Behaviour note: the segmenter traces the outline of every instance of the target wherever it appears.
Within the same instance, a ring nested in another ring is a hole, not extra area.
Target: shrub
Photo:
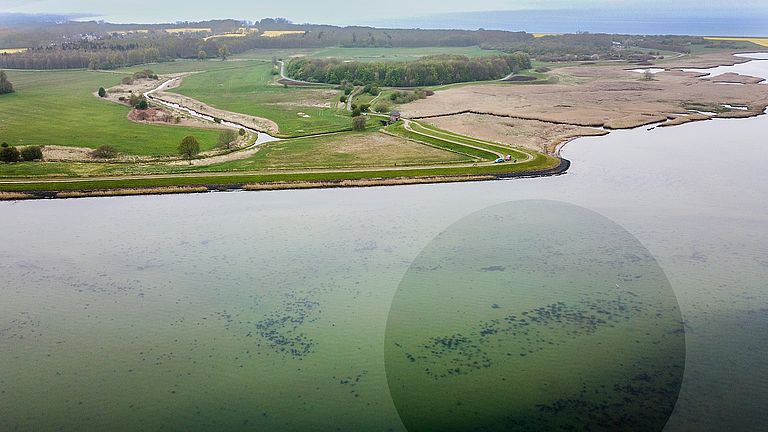
[[[363,116],[355,116],[353,119],[353,130],[357,131],[361,131],[365,130],[367,122],[367,118]]]
[[[20,154],[17,148],[13,146],[9,146],[4,142],[3,145],[0,149],[0,162],[11,163],[20,161]]]
[[[39,146],[28,146],[23,148],[20,152],[21,159],[25,161],[29,161],[42,160],[43,158],[42,148]]]
[[[241,136],[245,136],[246,134],[246,130],[244,128],[240,128],[238,132],[239,135]]]
[[[99,97],[103,98],[107,96],[107,94],[106,90],[102,87],[101,86],[98,90],[98,93]]]
[[[340,98],[340,102],[345,103],[347,102],[348,98],[346,95],[342,95]]]
[[[361,104],[359,107],[360,111],[363,112],[368,112],[370,109],[370,105],[368,104]]]
[[[91,157],[101,159],[111,159],[116,157],[118,153],[114,147],[107,145],[102,145],[96,149],[91,152]]]
[[[352,117],[357,117],[361,116],[362,113],[359,107],[357,107],[352,110]]]
[[[13,93],[14,91],[12,83],[8,81],[7,76],[5,71],[1,70],[0,71],[0,94],[4,94]]]
[[[144,110],[148,109],[149,105],[146,99],[143,98],[139,100],[135,107],[140,110]]]

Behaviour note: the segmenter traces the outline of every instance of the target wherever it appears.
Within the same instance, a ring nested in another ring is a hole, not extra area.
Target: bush
[[[13,93],[14,91],[12,83],[8,81],[7,76],[5,71],[1,70],[0,71],[0,94],[4,94]]]
[[[367,122],[367,118],[363,116],[355,116],[353,119],[353,130],[358,131],[364,131],[366,127]]]
[[[43,158],[42,148],[39,146],[28,146],[24,148],[20,151],[21,160],[28,161],[42,160]]]
[[[3,143],[2,147],[0,147],[0,162],[11,163],[20,161],[20,154],[17,148],[13,146],[8,146],[7,143]]]
[[[225,130],[220,133],[218,139],[218,146],[221,148],[229,149],[232,145],[237,139],[238,135],[232,130]]]
[[[357,117],[361,116],[362,113],[359,107],[357,107],[352,110],[352,117]]]
[[[114,147],[107,145],[102,145],[96,149],[91,152],[91,157],[101,159],[111,159],[116,157],[118,153]]]
[[[369,112],[370,108],[370,105],[368,104],[361,104],[359,107],[360,111],[364,113],[367,112]]]
[[[149,105],[146,99],[143,98],[139,100],[139,102],[135,105],[136,109],[143,110],[144,110],[148,109]]]
[[[374,108],[374,110],[378,113],[382,113],[382,114],[391,112],[392,108],[391,105],[381,102],[383,103],[378,103]]]
[[[340,98],[340,102],[345,103],[347,102],[348,98],[346,95],[342,95]]]
[[[239,135],[241,136],[245,136],[246,134],[246,130],[244,128],[240,128],[238,132]]]
[[[106,90],[102,87],[101,86],[98,90],[98,93],[99,97],[103,98],[107,96],[107,94]]]

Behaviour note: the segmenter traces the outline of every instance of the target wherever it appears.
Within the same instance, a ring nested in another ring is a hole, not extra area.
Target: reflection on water
[[[492,205],[525,199],[547,199],[568,202],[599,212],[624,227],[658,260],[677,296],[686,330],[686,365],[679,399],[666,430],[751,430],[767,422],[764,401],[768,399],[768,224],[767,116],[751,119],[714,120],[675,127],[612,132],[609,136],[579,139],[565,147],[563,155],[574,163],[569,174],[557,177],[476,183],[334,190],[220,193],[200,195],[0,203],[0,219],[5,228],[0,248],[0,430],[405,430],[388,389],[384,345],[387,316],[398,286],[415,258],[437,235],[459,219]],[[564,300],[556,299],[511,312],[506,301],[482,302],[489,319],[550,311],[548,305],[580,306]],[[488,263],[481,274],[494,278],[513,269],[511,263]],[[435,332],[434,344],[446,342],[453,332]],[[512,327],[488,327],[501,333]]]

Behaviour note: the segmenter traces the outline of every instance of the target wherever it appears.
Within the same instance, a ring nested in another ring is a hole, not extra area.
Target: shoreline
[[[505,180],[519,178],[535,178],[556,176],[566,174],[571,165],[569,160],[559,157],[559,165],[549,169],[488,174],[415,176],[405,176],[388,178],[378,177],[351,179],[287,181],[259,182],[211,183],[183,185],[111,188],[103,188],[60,190],[36,190],[0,191],[0,201],[21,201],[43,199],[64,199],[98,197],[122,196],[161,195],[197,193],[246,191],[348,188],[448,183]]]

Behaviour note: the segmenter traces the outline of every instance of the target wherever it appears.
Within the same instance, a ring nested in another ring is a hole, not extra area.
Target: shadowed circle
[[[685,337],[678,303],[664,272],[643,245],[619,225],[596,213],[574,205],[549,201],[519,201],[491,207],[462,219],[437,236],[414,261],[399,286],[388,317],[385,339],[386,374],[391,394],[404,425],[411,431],[599,430],[650,431],[662,429],[674,407],[680,388],[685,362]]]

